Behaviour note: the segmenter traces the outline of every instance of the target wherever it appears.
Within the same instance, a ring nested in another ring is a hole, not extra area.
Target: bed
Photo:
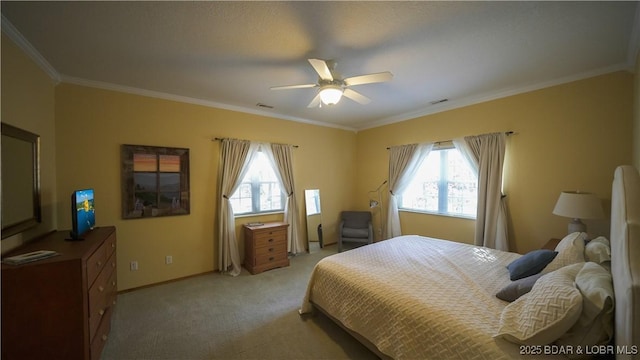
[[[536,252],[535,269],[530,277],[532,253],[524,255],[420,236],[402,236],[326,257],[317,264],[311,275],[300,313],[311,314],[316,310],[321,311],[382,358],[411,359],[505,359],[541,357],[546,358],[562,358],[589,355],[614,355],[618,358],[635,358],[639,356],[640,336],[640,176],[633,166],[620,166],[615,171],[613,183],[610,239],[598,238],[585,244],[584,234],[570,234],[561,241],[556,249]],[[521,292],[506,301],[495,295],[515,288]],[[513,280],[515,264],[530,266]],[[521,291],[520,283],[527,280],[531,284],[527,290]],[[538,258],[541,253],[550,258],[541,262]]]

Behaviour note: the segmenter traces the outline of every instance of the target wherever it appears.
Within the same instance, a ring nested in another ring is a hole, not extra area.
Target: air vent
[[[265,104],[261,103],[257,103],[256,106],[263,108],[269,109],[273,109],[275,107]]]
[[[450,99],[445,99],[447,98],[433,101],[430,102],[431,105],[434,105],[446,102]]]

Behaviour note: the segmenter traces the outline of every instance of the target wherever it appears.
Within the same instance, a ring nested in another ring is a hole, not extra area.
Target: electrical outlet
[[[136,261],[131,261],[130,264],[130,271],[137,271],[138,269],[138,262]]]
[[[167,264],[172,264],[172,256],[166,256],[165,261],[166,264],[169,265]]]

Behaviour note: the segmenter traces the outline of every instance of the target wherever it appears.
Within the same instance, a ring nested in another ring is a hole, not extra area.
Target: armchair
[[[341,220],[338,231],[338,251],[341,252],[343,247],[343,242],[353,242],[367,244],[371,244],[373,241],[373,235],[372,214],[368,211],[343,211],[341,214]]]

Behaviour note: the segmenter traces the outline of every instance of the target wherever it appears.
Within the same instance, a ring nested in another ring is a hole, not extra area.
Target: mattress
[[[497,331],[501,313],[508,303],[496,298],[495,294],[510,282],[506,265],[522,255],[470,245],[419,236],[402,236],[330,256],[320,261],[313,270],[300,313],[311,312],[315,304],[348,329],[367,339],[383,354],[396,359],[507,359],[516,358],[527,350],[502,340],[492,338]]]

